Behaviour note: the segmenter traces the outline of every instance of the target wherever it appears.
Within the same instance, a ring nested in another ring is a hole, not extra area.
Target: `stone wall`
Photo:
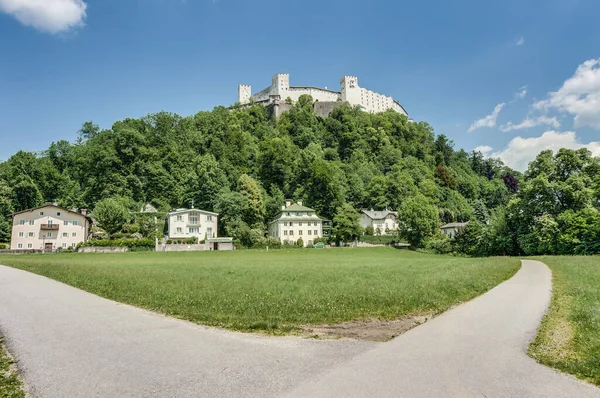
[[[80,247],[77,252],[80,253],[118,253],[129,252],[129,248],[125,247],[99,247],[89,246],[87,247]]]
[[[333,111],[336,107],[344,103],[340,101],[331,102],[327,102],[317,101],[319,102],[315,102],[314,107],[315,113],[319,116],[324,117],[328,117]]]
[[[44,251],[42,250],[0,250],[0,255],[5,254],[29,254],[44,253]]]

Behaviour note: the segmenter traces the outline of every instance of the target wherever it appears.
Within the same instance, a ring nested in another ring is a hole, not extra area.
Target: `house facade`
[[[363,228],[372,227],[376,234],[384,235],[393,234],[398,230],[398,213],[393,211],[386,210],[380,211],[362,209],[361,212],[360,223]]]
[[[189,209],[181,208],[168,213],[167,215],[168,229],[168,235],[169,239],[183,239],[196,238],[199,240],[217,238],[218,234],[218,213],[210,212],[198,209]]]
[[[323,220],[316,214],[315,210],[302,205],[302,201],[293,204],[289,199],[283,207],[281,211],[269,224],[268,235],[279,240],[283,243],[286,242],[294,244],[302,237],[305,247],[313,245],[315,239],[323,237]]]
[[[464,230],[469,223],[470,222],[466,222],[464,223],[451,223],[441,226],[440,229],[441,233],[446,236],[452,239],[456,237],[456,236],[460,231]]]
[[[90,233],[92,222],[91,218],[87,216],[87,212],[83,209],[81,213],[52,204],[47,204],[43,206],[18,212],[11,215],[13,222],[11,240],[11,250],[39,250],[52,251],[60,249],[74,248],[79,244],[87,241]]]

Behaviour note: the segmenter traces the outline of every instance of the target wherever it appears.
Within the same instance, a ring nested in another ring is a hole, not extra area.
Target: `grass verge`
[[[3,256],[0,261],[4,264],[46,276],[104,297],[203,324],[245,331],[267,331],[271,333],[285,333],[305,325],[335,324],[348,321],[371,319],[391,320],[409,316],[440,313],[459,303],[480,295],[513,275],[519,268],[518,260],[505,258],[474,259],[424,254],[383,247],[341,249],[174,253],[72,254],[47,255]]]
[[[544,364],[574,375],[580,378],[600,386],[600,256],[580,257],[548,257],[538,258],[553,270],[553,295],[551,304],[547,314],[544,318],[537,336],[529,348],[530,356]]]
[[[22,381],[20,379],[14,362],[11,357],[7,353],[3,344],[3,340],[0,336],[0,398],[25,398]]]

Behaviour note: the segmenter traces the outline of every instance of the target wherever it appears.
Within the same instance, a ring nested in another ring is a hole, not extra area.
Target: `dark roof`
[[[369,218],[374,219],[383,219],[389,215],[393,215],[397,218],[397,212],[386,210],[381,211],[377,211],[362,209],[362,213],[366,214]]]
[[[451,223],[441,226],[440,229],[457,228],[461,228],[465,227],[470,223],[468,222],[461,223],[455,222],[453,223]]]
[[[314,89],[318,90],[332,93],[337,94],[341,94],[341,92],[334,91],[329,89],[312,86],[290,86],[290,89]]]
[[[78,212],[53,204],[44,204],[46,205],[39,206],[34,208],[28,209],[10,214],[9,217],[13,217],[17,215],[29,212],[31,212],[44,208],[49,207],[53,207],[61,210],[66,212],[76,214],[84,217],[90,221],[90,223],[93,223],[92,217],[88,215],[84,215]]]

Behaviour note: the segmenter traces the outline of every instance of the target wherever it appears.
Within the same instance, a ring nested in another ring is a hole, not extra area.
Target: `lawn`
[[[542,257],[538,259],[547,264],[553,270],[553,295],[550,308],[542,323],[539,333],[529,349],[530,355],[542,363],[572,374],[600,386],[600,256],[591,256],[589,257]]]
[[[271,333],[285,333],[305,324],[330,324],[359,319],[395,319],[415,315],[441,313],[454,305],[480,295],[513,275],[519,268],[519,260],[506,258],[476,259],[429,255],[383,247],[377,248],[326,249],[181,253],[63,254],[42,255],[2,256],[0,260],[3,264],[40,274],[113,300],[134,305],[198,323],[245,331],[267,331]]]
[[[0,336],[0,398],[24,398],[25,396],[23,389],[23,385],[19,377],[15,366],[13,360],[9,357],[4,349],[2,338]]]

